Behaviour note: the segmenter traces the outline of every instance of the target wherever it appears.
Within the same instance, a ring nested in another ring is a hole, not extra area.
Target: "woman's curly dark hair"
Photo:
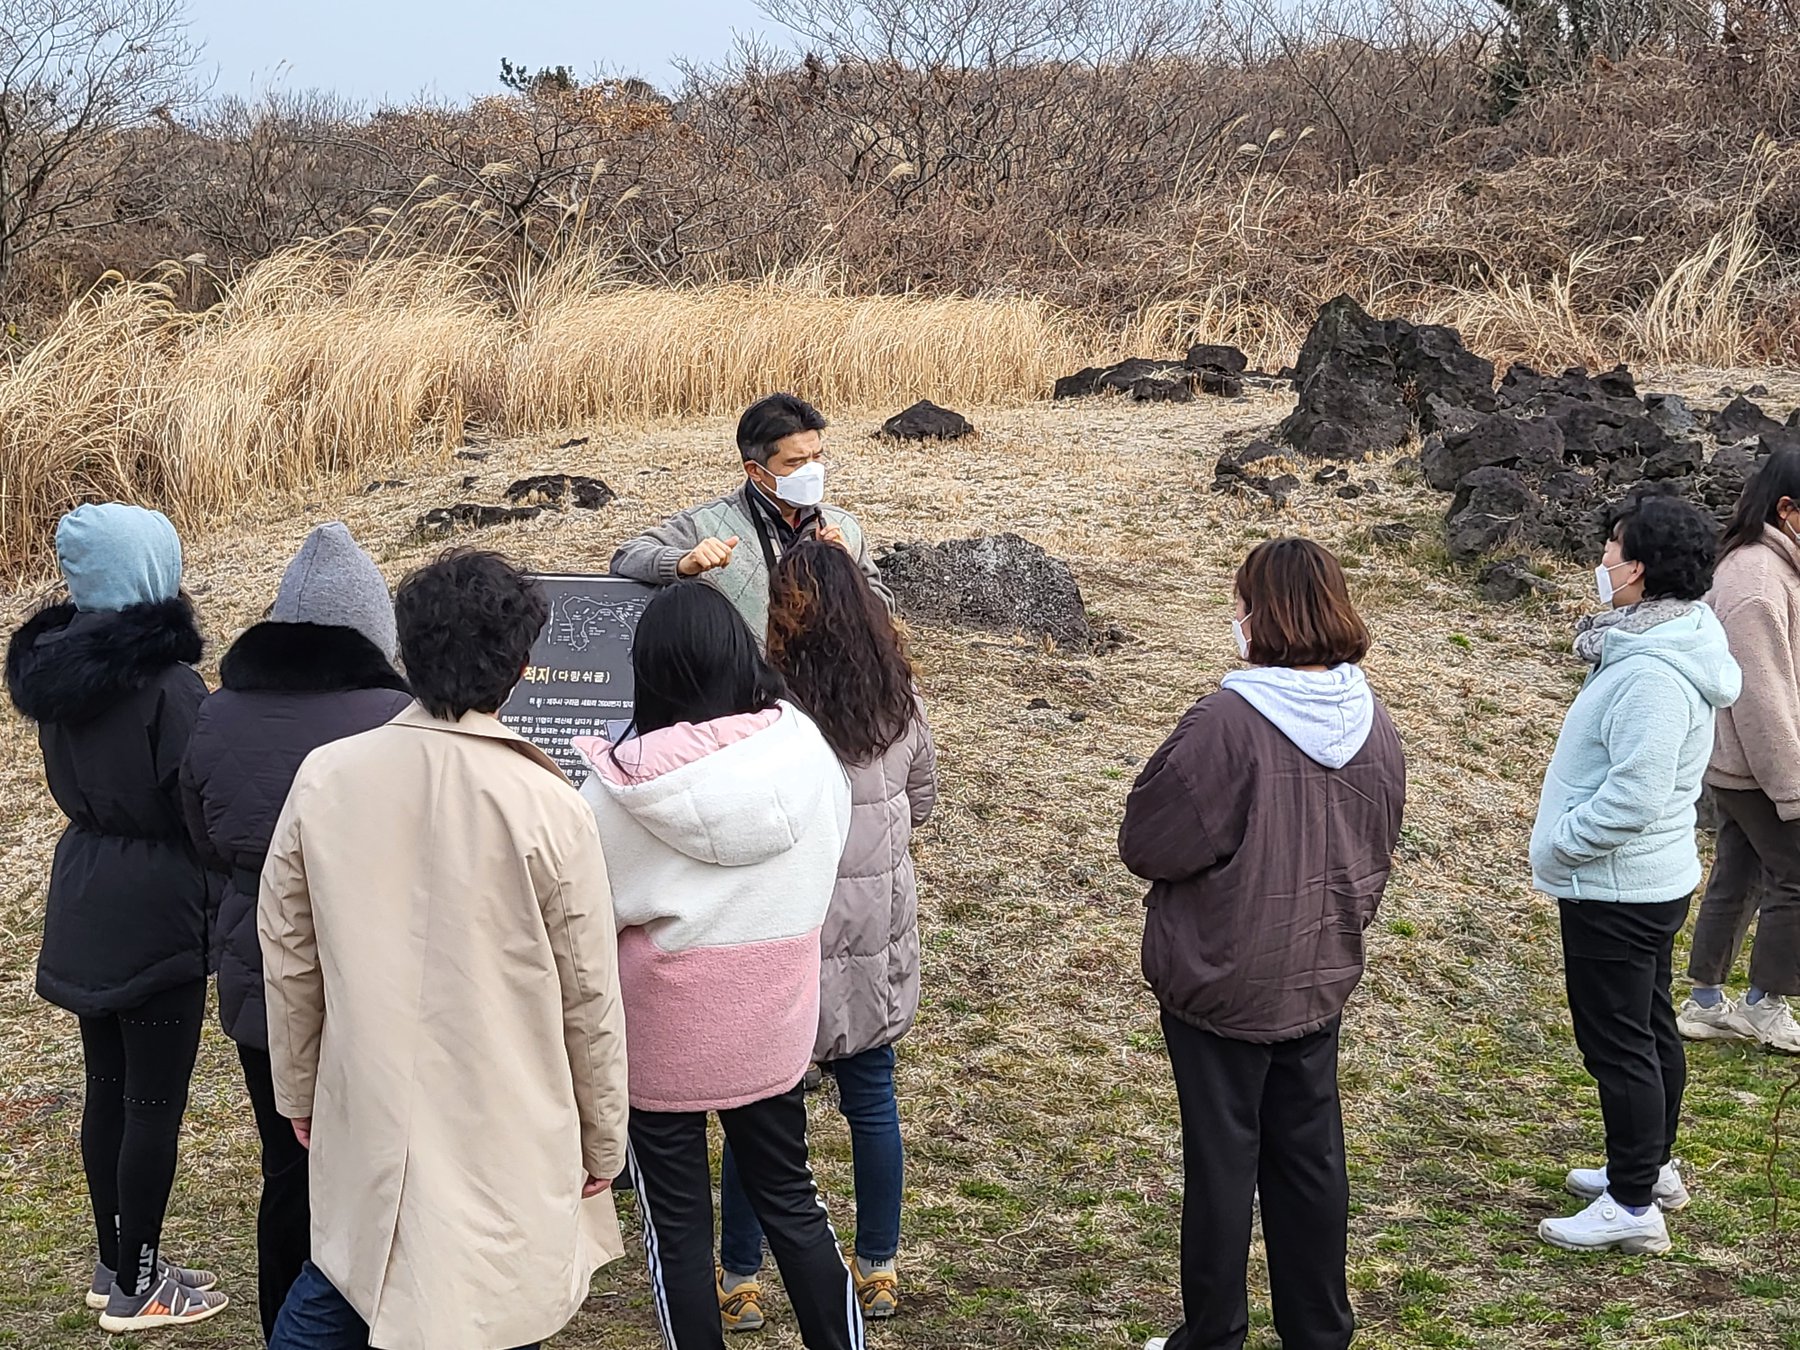
[[[1645,494],[1627,502],[1615,518],[1610,536],[1620,543],[1623,560],[1641,563],[1644,569],[1644,594],[1646,599],[1669,598],[1692,601],[1702,598],[1711,586],[1717,553],[1717,530],[1713,521],[1690,503],[1676,496],[1660,494]]]
[[[468,711],[496,713],[519,680],[548,615],[548,603],[539,584],[498,553],[462,548],[448,551],[403,579],[394,600],[401,656],[412,691],[429,713],[443,720],[457,721]]]
[[[851,765],[869,762],[901,740],[917,714],[914,674],[902,637],[885,604],[875,595],[854,559],[839,545],[808,539],[785,552],[771,575],[768,647],[769,660],[783,674],[795,699],[814,719],[841,761]]]

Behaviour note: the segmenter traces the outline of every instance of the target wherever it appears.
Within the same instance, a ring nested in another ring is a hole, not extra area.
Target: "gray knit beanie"
[[[392,662],[399,648],[392,600],[386,583],[371,557],[356,544],[345,524],[334,522],[314,528],[287,569],[269,616],[274,622],[305,623],[352,628],[364,635]]]

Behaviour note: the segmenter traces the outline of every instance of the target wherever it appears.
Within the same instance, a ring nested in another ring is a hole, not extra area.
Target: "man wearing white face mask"
[[[760,643],[766,634],[770,574],[781,554],[803,539],[814,538],[843,546],[857,561],[876,592],[892,610],[893,600],[871,558],[860,524],[849,511],[823,504],[826,470],[821,458],[824,417],[810,404],[792,394],[775,394],[756,402],[741,416],[736,437],[746,477],[745,484],[715,501],[691,508],[621,545],[611,561],[611,573],[652,585],[669,585],[683,578],[703,577],[733,602]]]

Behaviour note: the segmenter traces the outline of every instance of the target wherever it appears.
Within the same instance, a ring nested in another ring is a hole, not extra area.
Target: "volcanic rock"
[[[939,543],[898,543],[876,561],[905,618],[921,623],[968,627],[1003,633],[1024,632],[1051,639],[1065,648],[1087,650],[1094,637],[1076,581],[1067,564],[1016,534],[1005,533]]]

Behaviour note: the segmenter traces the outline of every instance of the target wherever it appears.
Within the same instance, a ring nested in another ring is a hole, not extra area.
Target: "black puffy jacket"
[[[49,1002],[81,1015],[114,1014],[207,973],[208,928],[216,887],[193,849],[182,817],[178,773],[206,687],[192,665],[202,654],[202,640],[187,600],[179,599],[108,613],[80,613],[69,603],[43,609],[15,632],[7,651],[7,688],[16,707],[37,723],[48,785],[70,823],[58,843],[51,875],[37,976],[37,992]]]
[[[411,703],[405,684],[374,644],[352,628],[268,621],[248,629],[221,662],[221,688],[202,705],[180,781],[189,829],[202,854],[227,880],[214,934],[222,1026],[233,1040],[260,1049],[268,1048],[262,962],[257,929],[258,880],[273,832],[300,763],[321,745],[383,725]]]

